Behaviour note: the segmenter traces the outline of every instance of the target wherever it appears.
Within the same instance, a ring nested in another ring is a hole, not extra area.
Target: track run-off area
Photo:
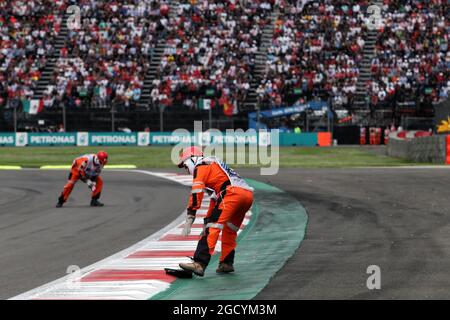
[[[76,186],[70,201],[61,209],[53,208],[67,176],[64,170],[14,170],[0,171],[0,298],[30,299],[102,299],[345,299],[405,299],[450,298],[450,222],[447,202],[450,171],[447,167],[397,168],[316,169],[281,169],[276,176],[260,176],[258,169],[239,169],[240,173],[255,187],[255,203],[240,233],[235,265],[236,274],[221,276],[215,274],[217,255],[213,259],[204,278],[176,279],[163,275],[161,261],[168,266],[174,266],[194,251],[205,209],[200,215],[191,238],[181,240],[178,236],[189,191],[187,177],[178,175],[179,171],[166,170],[164,175],[156,170],[109,170],[104,172],[105,187],[102,200],[107,205],[102,208],[90,208],[88,189],[81,183]],[[378,265],[381,271],[381,290],[369,290],[366,285],[370,265]],[[79,266],[81,270],[80,280],[69,288],[66,273],[69,266]],[[167,251],[176,252],[177,257],[167,258]],[[171,242],[163,249],[157,242]]]

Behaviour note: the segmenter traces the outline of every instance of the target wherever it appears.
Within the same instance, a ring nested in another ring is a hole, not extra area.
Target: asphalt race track
[[[405,299],[450,298],[450,236],[448,194],[450,179],[450,169],[282,169],[277,176],[259,176],[259,170],[252,169],[238,170],[243,176],[271,184],[284,190],[298,199],[307,208],[309,219],[305,239],[295,254],[255,298],[263,299]],[[24,171],[0,171],[0,298],[5,299],[64,276],[68,265],[86,266],[126,248],[164,227],[176,218],[184,208],[188,193],[186,188],[173,182],[142,174],[125,172],[105,172],[104,208],[90,208],[88,188],[80,182],[76,187],[71,199],[63,209],[53,208],[67,176],[67,171]],[[367,269],[372,264],[381,268],[381,290],[370,290],[366,287]]]
[[[81,268],[96,262],[130,246],[168,225],[184,210],[188,192],[185,187],[171,181],[138,173],[105,171],[102,175],[104,179],[104,191],[101,200],[106,204],[103,208],[90,208],[90,191],[82,182],[78,182],[68,202],[63,209],[54,208],[58,197],[67,179],[68,171],[55,171],[23,170],[21,171],[0,171],[0,299],[6,299],[44,284],[66,275],[67,266],[76,265]]]
[[[390,169],[281,169],[281,173],[272,177],[262,177],[251,171],[240,170],[244,175],[279,187],[297,198],[307,208],[309,219],[305,239],[296,253],[278,273],[270,283],[256,298],[263,299],[450,299],[450,210],[449,201],[450,169]],[[368,265],[378,265],[381,270],[381,290],[367,290],[366,282],[370,275],[366,273]]]

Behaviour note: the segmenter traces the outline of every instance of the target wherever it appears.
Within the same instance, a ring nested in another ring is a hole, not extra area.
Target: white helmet
[[[193,175],[196,166],[201,163],[204,158],[203,156],[203,152],[200,147],[192,146],[194,147],[189,147],[183,150],[182,154],[180,156],[180,161],[178,167],[182,168],[183,166],[189,173],[189,174]]]

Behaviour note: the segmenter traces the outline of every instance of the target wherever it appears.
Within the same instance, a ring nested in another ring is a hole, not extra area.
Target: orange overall
[[[253,201],[253,190],[234,171],[222,163],[213,162],[208,164],[200,164],[195,168],[193,181],[192,192],[189,201],[188,212],[195,213],[201,206],[205,188],[211,189],[215,192],[216,198],[211,200],[210,206],[206,217],[204,221],[204,231],[202,237],[199,241],[194,257],[194,261],[201,263],[205,268],[208,264],[213,253],[220,234],[222,231],[222,244],[220,262],[224,262],[233,265],[235,252],[237,233],[244,219],[245,215],[252,205]]]
[[[73,162],[71,170],[69,175],[68,180],[64,187],[59,199],[60,202],[66,202],[74,187],[75,183],[79,180],[86,182],[88,179],[96,183],[95,187],[92,191],[92,199],[99,199],[101,194],[103,185],[103,181],[101,177],[100,178],[101,167],[97,167],[92,163],[93,155],[87,155],[76,158]]]

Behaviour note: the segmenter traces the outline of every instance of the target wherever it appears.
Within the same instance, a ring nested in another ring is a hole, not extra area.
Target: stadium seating
[[[365,54],[363,50],[367,33],[367,7],[372,3],[368,0],[347,1],[343,0],[304,1],[290,0],[225,1],[213,0],[179,0],[126,0],[122,1],[92,0],[68,1],[56,0],[0,1],[0,106],[20,106],[22,101],[36,97],[36,86],[50,57],[58,56],[43,95],[44,105],[49,111],[63,104],[69,108],[120,106],[133,109],[142,99],[144,89],[148,91],[150,106],[177,106],[189,110],[198,108],[198,100],[207,96],[220,105],[243,106],[251,91],[263,108],[291,105],[298,101],[317,100],[330,100],[335,108],[352,109],[358,84],[362,81],[366,98],[372,108],[392,106],[399,102],[434,102],[448,98],[450,61],[448,46],[450,26],[450,13],[448,0],[384,0],[381,28],[377,32],[374,55],[369,61],[369,79],[360,77]],[[55,54],[55,40],[61,29],[67,6],[73,3],[81,8],[81,26],[64,34],[64,46]],[[264,43],[263,31],[274,25],[272,38]],[[152,60],[155,49],[162,42],[162,55],[156,62]],[[146,76],[153,64],[156,76],[150,82]],[[262,62],[258,56],[262,47],[266,48]],[[257,63],[262,64],[262,77],[256,70]],[[276,11],[277,15],[275,21],[272,14]]]
[[[364,44],[364,32],[366,28],[363,22],[368,1],[354,1],[352,6],[346,1],[340,1],[326,0],[318,2],[307,3],[304,7],[296,6],[297,1],[287,1],[283,3],[280,14],[276,22],[272,43],[269,48],[267,66],[264,78],[257,90],[260,103],[268,107],[279,106],[294,103],[293,99],[300,97],[307,100],[318,99],[327,99],[331,95],[334,105],[350,105],[355,91],[359,73],[359,64],[362,59],[361,51]]]
[[[220,98],[221,104],[227,103],[231,104],[244,102],[249,86],[255,63],[255,55],[260,45],[261,31],[270,21],[270,14],[274,0],[260,0],[248,2],[246,6],[241,6],[239,1],[225,1],[207,0],[193,4],[189,1],[182,1],[174,18],[171,22],[172,29],[167,41],[168,45],[159,68],[159,77],[155,80],[152,95],[153,104],[182,105],[189,109],[195,107],[200,94],[210,87]]]
[[[372,80],[367,83],[367,90],[370,96],[370,103],[374,106],[409,101],[424,101],[435,102],[447,99],[450,86],[449,78],[450,72],[450,55],[448,49],[448,45],[450,30],[450,9],[448,0],[416,1],[385,0],[382,18],[382,26],[379,30],[374,57],[371,64]]]
[[[54,50],[53,43],[61,27],[63,13],[66,7],[66,1],[58,0],[29,0],[25,1],[15,0],[0,1],[0,106],[5,106],[8,100],[11,106],[20,106],[20,99],[28,99],[32,97],[34,89],[47,60]]]
[[[167,9],[166,1],[154,0],[132,0],[120,1],[94,0],[84,0],[76,2],[81,9],[81,25],[79,29],[70,30],[63,53],[57,63],[52,82],[47,89],[47,94],[71,107],[86,103],[92,106],[111,106],[111,103],[128,107],[140,99],[145,75],[150,63],[150,58],[159,38],[162,37],[168,24]]]

